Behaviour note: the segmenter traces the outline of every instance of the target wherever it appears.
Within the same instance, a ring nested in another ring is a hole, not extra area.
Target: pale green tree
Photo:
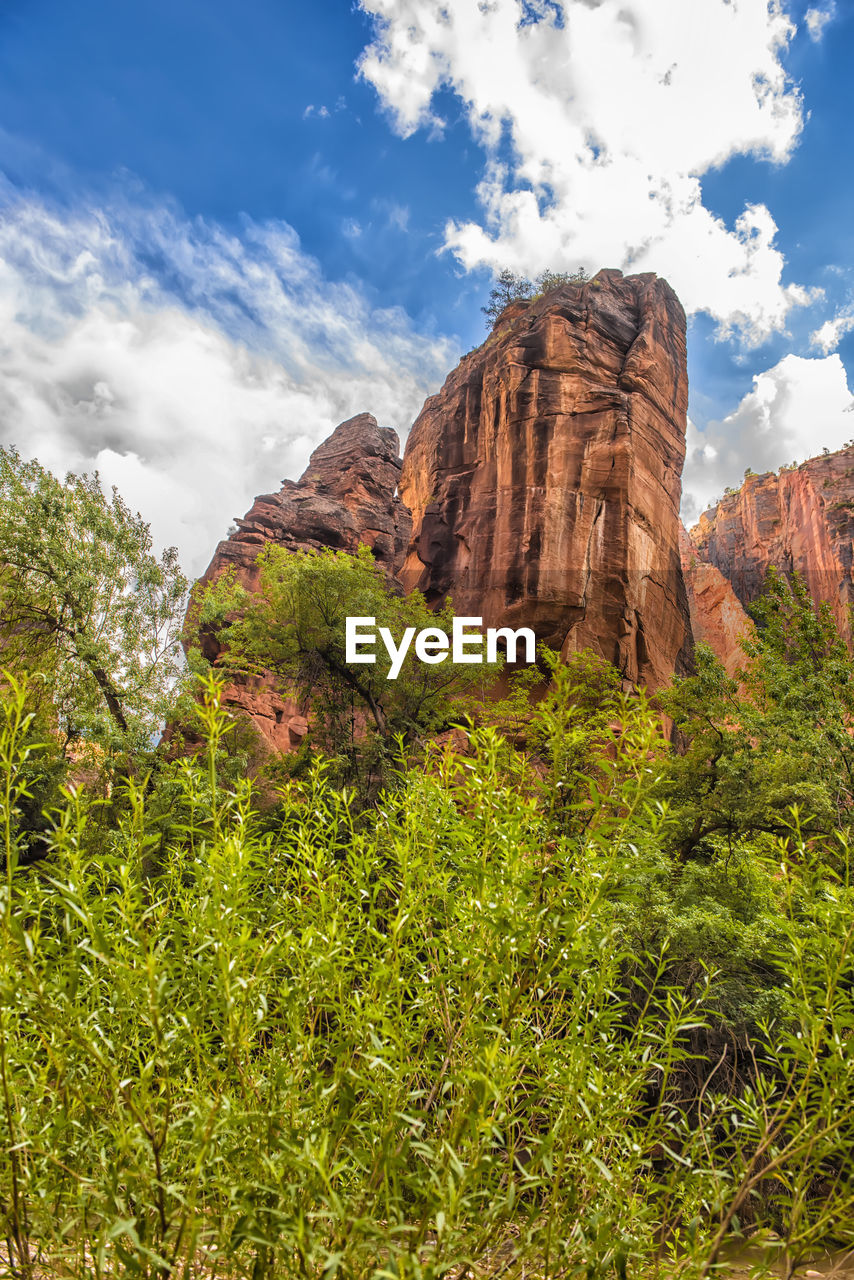
[[[14,448],[0,449],[0,667],[28,677],[32,694],[39,693],[44,709],[68,741],[80,738],[109,747],[131,747],[149,744],[166,717],[183,664],[180,637],[188,590],[174,547],[155,557],[149,525],[130,510],[115,489],[106,497],[97,475],[67,475],[62,482],[36,460],[25,461]]]

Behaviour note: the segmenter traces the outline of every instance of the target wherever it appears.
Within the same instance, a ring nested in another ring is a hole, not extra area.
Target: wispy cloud
[[[199,573],[234,515],[243,513],[256,492],[275,490],[284,476],[298,474],[312,449],[338,421],[366,409],[383,422],[405,432],[427,394],[435,390],[456,353],[450,341],[420,336],[400,309],[377,310],[355,285],[328,282],[287,224],[246,222],[239,236],[200,220],[190,222],[162,204],[137,208],[118,200],[110,207],[60,211],[7,191],[0,223],[0,438],[58,471],[96,469],[150,520],[159,543],[177,543],[189,570]]]
[[[804,121],[799,91],[788,79],[781,60],[795,29],[778,0],[693,0],[490,0],[453,0],[361,0],[361,7],[376,19],[376,38],[360,59],[361,74],[374,85],[400,134],[442,125],[433,108],[436,91],[449,86],[463,102],[471,129],[486,150],[487,162],[478,190],[485,217],[479,222],[448,223],[445,244],[466,268],[507,266],[530,274],[544,268],[619,266],[633,271],[654,270],[670,279],[689,311],[705,311],[716,320],[720,335],[739,334],[746,343],[757,343],[784,328],[790,310],[815,296],[801,286],[783,283],[785,264],[772,214],[763,204],[747,204],[730,226],[703,204],[701,175],[739,154],[782,163],[792,154]]]
[[[816,43],[820,42],[823,37],[826,26],[836,17],[836,0],[832,0],[825,8],[810,8],[805,15],[805,21],[810,38]]]

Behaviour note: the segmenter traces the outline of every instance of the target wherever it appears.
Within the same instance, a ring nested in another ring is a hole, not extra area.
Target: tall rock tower
[[[513,303],[502,313],[487,341],[461,361],[438,394],[428,399],[407,440],[399,493],[413,515],[413,532],[399,576],[406,590],[420,589],[432,603],[450,596],[458,614],[482,616],[485,626],[532,626],[540,640],[567,653],[589,646],[619,667],[626,681],[656,688],[690,665],[692,646],[689,613],[679,554],[679,510],[688,395],[684,312],[672,288],[653,274],[624,277],[620,271],[602,271],[586,284],[564,285],[532,303]]]
[[[457,614],[482,617],[484,626],[530,626],[539,639],[567,654],[589,646],[619,668],[626,682],[657,688],[690,666],[693,645],[687,595],[680,559],[678,514],[685,447],[687,388],[684,312],[669,285],[652,274],[625,277],[618,271],[603,271],[583,285],[564,285],[532,303],[514,303],[502,313],[486,343],[463,359],[437,396],[429,397],[409,436],[401,470],[395,434],[365,413],[341,425],[315,452],[300,482],[285,481],[278,492],[260,496],[230,538],[220,543],[204,579],[211,580],[229,566],[249,590],[257,589],[256,555],[270,541],[294,552],[329,546],[349,551],[367,542],[395,586],[421,590],[434,605],[450,596]],[[265,674],[239,679],[227,690],[227,701],[246,712],[273,749],[292,749],[306,733],[312,709],[297,705]],[[201,636],[205,654],[214,662],[221,651],[216,633]]]

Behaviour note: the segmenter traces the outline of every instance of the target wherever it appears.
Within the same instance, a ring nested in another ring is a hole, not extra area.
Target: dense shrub
[[[774,1227],[793,1258],[828,1240],[852,1244],[850,1181],[854,914],[849,884],[796,830],[756,847],[751,867],[673,873],[664,849],[668,813],[655,798],[665,758],[658,723],[641,699],[618,699],[583,749],[585,788],[558,740],[574,722],[549,698],[532,726],[551,769],[533,768],[491,729],[474,731],[463,754],[447,749],[402,770],[371,812],[327,780],[322,759],[283,786],[276,813],[256,814],[248,781],[223,786],[217,761],[226,719],[209,682],[204,710],[207,758],[170,765],[176,820],[166,827],[143,782],[129,778],[108,802],[69,791],[55,812],[47,860],[22,868],[20,821],[33,756],[22,694],[9,698],[0,730],[0,837],[6,862],[0,902],[0,1197],[10,1268],[18,1275],[440,1276],[450,1274],[624,1275],[646,1265],[705,1275],[726,1236],[745,1222]],[[751,933],[775,915],[757,962],[775,999],[756,1004],[749,1033],[727,1037],[717,967],[740,974],[748,995],[760,990],[750,973]],[[113,816],[107,840],[95,817],[107,802]],[[553,796],[571,778],[569,806]]]

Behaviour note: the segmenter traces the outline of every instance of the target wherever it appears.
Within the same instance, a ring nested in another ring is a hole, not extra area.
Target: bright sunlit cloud
[[[376,19],[376,38],[363,55],[360,74],[374,85],[400,134],[443,127],[434,105],[437,90],[449,86],[461,100],[473,133],[487,151],[479,191],[483,220],[447,223],[445,244],[465,267],[507,267],[528,274],[547,268],[618,266],[629,271],[655,270],[671,282],[689,312],[704,311],[714,318],[720,335],[737,335],[748,345],[784,329],[791,309],[818,297],[818,293],[784,280],[785,263],[772,214],[763,204],[746,204],[730,226],[704,206],[701,175],[739,154],[785,163],[798,141],[803,123],[802,101],[781,62],[795,29],[779,3],[762,0],[596,0],[454,0],[361,0],[361,7]]]
[[[700,432],[689,422],[686,460],[683,476],[683,520],[689,525],[723,493],[725,486],[739,486],[747,466],[759,474],[815,455],[823,449],[838,450],[854,436],[854,400],[841,359],[836,353],[811,360],[790,355],[753,379],[753,387],[732,413]]]
[[[826,321],[811,335],[811,345],[826,354],[835,350],[844,336],[854,328],[854,313],[848,308]]]

